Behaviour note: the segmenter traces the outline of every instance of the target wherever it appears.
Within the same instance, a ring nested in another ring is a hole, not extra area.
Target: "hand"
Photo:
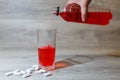
[[[76,8],[77,11],[80,11],[81,10],[81,13],[83,13],[81,14],[82,21],[85,22],[87,18],[88,6],[91,1],[91,0],[70,0],[67,2],[65,9],[67,11],[71,10],[71,7],[70,7],[71,5],[68,5],[73,3],[79,4],[79,6],[78,5],[72,5],[72,8],[74,7],[74,9],[72,9],[74,11],[75,10],[75,7],[78,7]],[[81,6],[79,7],[79,6]],[[81,7],[81,8],[80,8]],[[78,10],[79,9],[79,10]]]

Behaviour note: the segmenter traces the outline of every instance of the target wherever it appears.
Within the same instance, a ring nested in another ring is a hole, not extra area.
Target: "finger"
[[[81,6],[81,17],[83,22],[85,22],[87,20],[87,16],[88,8],[87,6]]]

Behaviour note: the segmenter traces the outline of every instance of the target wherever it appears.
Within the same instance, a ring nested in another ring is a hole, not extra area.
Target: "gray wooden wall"
[[[68,0],[24,0],[0,0],[0,49],[27,49],[25,48],[35,49],[36,47],[36,28],[40,27],[51,26],[57,28],[58,31],[57,36],[57,48],[69,48],[73,49],[88,48],[104,48],[108,49],[109,48],[116,49],[120,49],[120,0],[93,0],[91,4],[94,4],[105,7],[110,8],[112,13],[113,13],[113,18],[110,24],[104,27],[99,26],[95,25],[90,25],[74,23],[70,23],[66,22],[59,17],[56,16],[51,13],[53,7],[60,6],[62,9]]]

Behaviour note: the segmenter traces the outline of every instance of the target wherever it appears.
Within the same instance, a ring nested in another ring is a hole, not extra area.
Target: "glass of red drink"
[[[57,30],[54,28],[48,28],[44,29],[37,29],[37,39],[38,53],[38,62],[41,68],[45,69],[46,70],[53,70],[54,68],[55,61],[55,57],[56,43],[56,34]]]

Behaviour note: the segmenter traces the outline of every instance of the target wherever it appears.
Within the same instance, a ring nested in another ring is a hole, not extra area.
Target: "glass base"
[[[49,71],[56,69],[55,68],[54,66],[46,66],[48,67],[44,66],[39,66],[43,69]]]

